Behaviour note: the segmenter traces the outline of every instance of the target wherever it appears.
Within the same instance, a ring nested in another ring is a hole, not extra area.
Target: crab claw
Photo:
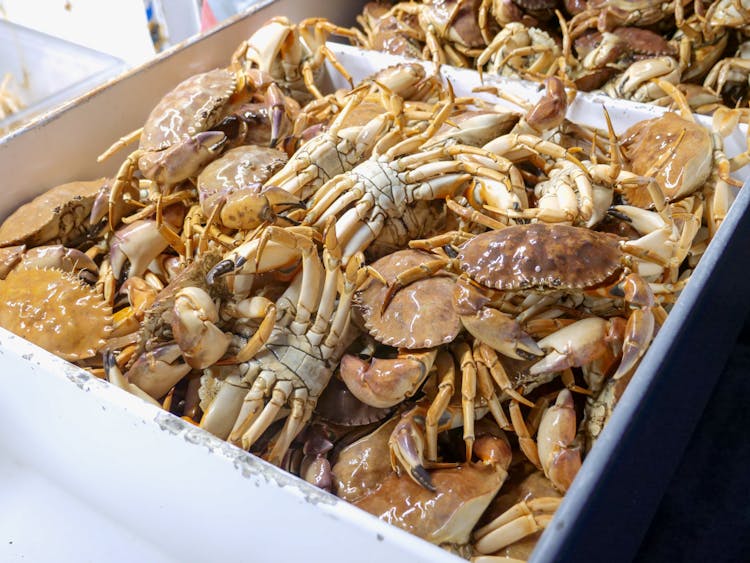
[[[215,324],[219,319],[218,311],[213,301],[207,292],[197,287],[185,287],[176,294],[172,311],[173,316],[170,322],[175,340],[181,349],[186,362],[191,367],[197,369],[204,369],[216,363],[225,353],[231,341],[231,336],[221,331]]]
[[[544,412],[538,429],[537,444],[540,460],[545,474],[556,487],[563,492],[567,491],[581,465],[581,454],[579,448],[573,446],[576,435],[576,416],[572,394],[569,390],[565,389],[559,393],[555,403]]]
[[[495,350],[508,357],[521,360],[526,360],[543,355],[543,351],[535,341],[521,327],[518,322],[498,310],[490,308],[485,308],[475,315],[470,315],[461,316],[462,323],[469,333]]]
[[[424,437],[415,423],[415,411],[420,407],[416,407],[403,416],[394,429],[389,440],[389,444],[391,459],[391,465],[397,473],[401,466],[408,471],[409,475],[416,483],[432,492],[436,491],[429,473],[423,465],[424,455]]]
[[[405,354],[393,359],[372,358],[369,364],[355,355],[348,354],[344,355],[340,363],[340,374],[347,387],[357,399],[371,406],[382,408],[394,406],[415,393],[428,374],[437,354],[437,349],[426,352]]]
[[[271,117],[271,138],[269,144],[270,147],[275,147],[280,139],[287,133],[286,129],[290,127],[286,109],[286,100],[284,95],[278,85],[272,83],[267,87],[265,98],[268,112]]]
[[[653,311],[655,300],[649,285],[639,275],[631,274],[624,278],[622,282],[615,286],[612,292],[622,296],[626,302],[636,307],[631,313],[627,322],[623,347],[622,360],[613,378],[619,379],[634,369],[638,362],[645,352],[655,333],[656,320]]]
[[[235,261],[228,259],[222,260],[212,267],[206,275],[206,282],[210,285],[214,285],[217,279],[225,275],[233,272],[241,268],[245,261],[241,256]]]
[[[490,299],[472,283],[460,277],[454,287],[453,299],[455,308],[461,318],[463,326],[477,339],[504,355],[515,359],[526,360],[545,354],[533,338],[522,329],[519,323],[504,313],[488,306]]]
[[[537,134],[546,131],[552,130],[561,124],[565,117],[568,104],[567,95],[562,81],[556,77],[548,77],[545,81],[546,91],[544,95],[528,112],[524,118],[527,123]]]
[[[183,355],[177,344],[168,344],[145,353],[137,359],[126,374],[127,380],[154,398],[162,397],[191,370],[190,366],[182,362],[174,363]]]
[[[156,152],[149,152],[140,157],[138,164],[139,168],[145,177],[160,183],[175,184],[195,175],[202,166],[215,158],[227,142],[227,137],[222,131],[206,131],[197,134],[192,137],[165,150]]]
[[[548,352],[545,357],[530,367],[529,371],[530,375],[540,375],[560,371],[572,367],[579,367],[591,363],[606,353],[609,342],[616,340],[611,332],[611,323],[604,319],[597,317],[591,317],[574,322],[542,339],[537,343],[540,347]]]
[[[228,195],[226,202],[222,208],[220,214],[222,224],[230,228],[248,230],[252,229],[263,223],[271,223],[275,221],[279,212],[295,208],[305,208],[304,204],[294,195],[276,186],[269,186],[264,188],[258,183],[246,189],[239,190]]]
[[[126,261],[131,262],[127,277],[142,276],[149,264],[153,260],[166,249],[169,243],[160,230],[155,220],[148,219],[136,221],[115,232],[110,243],[110,261],[114,277],[119,278]]]

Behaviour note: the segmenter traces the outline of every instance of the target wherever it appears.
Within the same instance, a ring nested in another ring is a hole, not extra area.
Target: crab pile
[[[747,33],[750,28],[750,4],[743,0],[671,0],[659,3],[633,0],[425,0],[397,2],[368,2],[358,18],[358,44],[365,48],[462,67],[474,68],[481,73],[534,80],[556,75],[567,84],[581,91],[601,90],[614,97],[666,105],[672,104],[672,97],[652,80],[657,77],[681,89],[694,111],[711,114],[719,107],[743,107],[747,113],[749,97],[750,46]]]
[[[191,76],[165,95],[140,129],[118,141],[99,158],[111,158],[130,143],[139,142],[113,177],[58,186],[17,210],[0,227],[0,325],[101,377],[421,537],[466,556],[498,555],[525,560],[564,495],[737,193],[738,182],[731,174],[748,162],[747,153],[728,159],[722,148],[724,131],[711,131],[698,124],[682,91],[658,80],[678,109],[620,132],[595,130],[565,119],[570,93],[561,78],[547,77],[545,96],[522,112],[501,111],[491,95],[458,99],[449,85],[412,62],[385,68],[351,88],[323,95],[319,78],[330,33],[357,40],[352,31],[315,18],[296,24],[276,17],[239,47],[227,66]]]

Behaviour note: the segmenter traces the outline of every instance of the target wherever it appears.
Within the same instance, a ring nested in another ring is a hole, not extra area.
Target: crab
[[[239,47],[233,58],[247,70],[256,69],[268,74],[277,84],[293,98],[303,104],[313,98],[323,98],[318,86],[324,61],[328,59],[337,70],[351,83],[351,77],[325,44],[328,37],[333,34],[356,40],[358,35],[352,30],[338,26],[323,18],[308,18],[294,25],[286,16],[278,16],[269,20]]]
[[[561,494],[544,475],[541,471],[529,471],[528,464],[511,465],[509,477],[503,488],[490,505],[482,519],[472,535],[474,551],[481,555],[491,555],[512,560],[528,560],[542,532],[550,522],[554,513],[562,501]]]
[[[511,23],[517,22],[530,27],[537,27],[542,22],[553,18],[553,11],[557,6],[557,0],[482,0],[478,14],[478,23],[486,43],[490,44],[495,30],[491,24],[490,15],[501,29]]]
[[[421,58],[423,50],[423,33],[420,28],[416,17],[407,15],[396,15],[391,12],[391,7],[378,2],[368,2],[356,19],[363,31],[358,36],[358,44],[364,48],[416,59]]]
[[[392,104],[388,103],[381,107],[381,112],[361,125],[350,124],[350,117],[366,98],[367,92],[363,90],[358,93],[350,95],[342,109],[336,116],[325,131],[317,135],[297,149],[286,164],[267,181],[265,185],[278,187],[303,200],[309,199],[327,180],[350,170],[370,156],[373,150],[397,140],[399,132],[398,121],[401,117],[400,98],[391,98]]]
[[[431,463],[437,462],[437,435],[446,425],[458,420],[457,415],[448,416],[447,411],[457,389],[461,394],[460,418],[466,445],[466,459],[471,459],[474,437],[475,403],[488,407],[499,426],[503,428],[511,427],[502,410],[490,376],[497,382],[503,393],[525,402],[515,391],[504,373],[492,359],[486,360],[465,341],[457,337],[463,332],[462,317],[451,302],[443,297],[455,291],[455,280],[450,276],[441,274],[414,282],[395,295],[385,310],[380,308],[388,293],[389,284],[396,280],[399,273],[424,263],[431,255],[419,250],[402,250],[380,259],[371,266],[381,279],[372,279],[355,294],[356,310],[362,315],[364,327],[373,338],[384,344],[398,348],[398,354],[392,358],[374,356],[366,361],[359,355],[347,354],[342,357],[340,369],[341,377],[351,392],[364,403],[378,407],[394,406],[415,394],[435,368],[435,391],[428,406],[424,408],[424,431],[416,427],[412,416],[404,429],[404,437],[425,433],[426,456],[406,454],[410,447],[399,440],[393,443],[393,450],[422,485],[429,484],[429,478],[423,469],[425,460]],[[491,363],[491,370],[483,370],[485,363]],[[452,343],[448,351],[439,347]]]
[[[233,104],[258,95],[263,98],[272,116],[272,144],[278,140],[283,121],[286,116],[283,94],[269,76],[257,71],[240,71],[235,62],[228,68],[219,68],[194,75],[184,80],[164,96],[152,110],[142,128],[122,138],[100,156],[99,161],[107,158],[121,147],[139,139],[138,149],[129,155],[121,165],[110,193],[110,226],[114,228],[112,209],[130,183],[136,170],[157,185],[159,193],[169,193],[174,186],[196,174],[207,164],[219,156],[229,140],[228,131],[236,129],[233,124],[223,125]]]
[[[726,57],[717,62],[709,71],[704,81],[704,85],[719,95],[723,96],[734,105],[736,101],[740,105],[748,100],[748,90],[750,83],[750,41],[744,41],[737,49],[733,57]]]
[[[525,206],[525,194],[520,173],[508,159],[498,156],[488,149],[456,144],[448,146],[423,147],[450,114],[451,106],[446,101],[426,130],[419,134],[408,136],[381,154],[376,153],[353,169],[332,179],[322,186],[310,202],[303,223],[320,229],[330,217],[337,217],[336,225],[337,235],[343,244],[345,261],[357,251],[364,251],[377,239],[387,225],[398,225],[398,229],[405,233],[412,233],[421,229],[419,217],[415,218],[408,211],[413,204],[420,201],[434,201],[464,194],[479,206],[484,203],[503,208]]]
[[[105,343],[105,339],[111,327],[111,307],[104,302],[101,295],[74,275],[55,268],[15,268],[0,283],[0,298],[4,304],[0,313],[0,326],[69,361],[77,361],[93,357]]]
[[[662,56],[676,57],[678,52],[674,46],[660,35],[650,30],[633,27],[619,27],[613,30],[601,32],[597,31],[588,32],[576,39],[572,45],[576,54],[574,58],[570,52],[564,53],[567,65],[564,70],[568,79],[573,81],[578,88],[584,91],[590,91],[602,87],[607,81],[625,70],[636,61]],[[563,33],[567,34],[567,26],[563,26]],[[563,45],[570,45],[567,40]]]
[[[500,31],[477,57],[475,63],[481,79],[484,73],[490,73],[502,76],[521,78],[534,78],[550,76],[557,72],[561,50],[555,41],[546,31],[533,27],[528,27],[519,22],[511,22]]]
[[[388,462],[388,442],[398,421],[395,417],[375,431],[342,450],[333,468],[335,493],[363,509],[390,523],[438,545],[461,549],[468,543],[472,529],[487,506],[495,496],[506,479],[511,453],[507,440],[501,431],[490,424],[481,426],[477,446],[478,461],[471,461],[435,470],[432,475],[435,491],[426,489],[407,476],[396,473]]]
[[[612,299],[623,298],[629,311],[621,360],[614,377],[622,377],[634,369],[651,341],[657,321],[662,323],[667,314],[656,303],[651,287],[633,270],[634,258],[627,252],[633,247],[614,236],[574,226],[535,223],[513,226],[476,235],[461,245],[455,259],[439,258],[402,272],[390,286],[385,302],[385,307],[401,287],[445,268],[451,268],[463,274],[459,279],[454,298],[464,326],[474,337],[507,356],[528,359],[544,355],[529,368],[530,373],[537,375],[556,372],[593,361],[603,352],[591,345],[606,336],[610,321],[596,317],[582,320],[560,330],[574,334],[575,338],[559,337],[559,341],[550,335],[545,356],[540,343],[533,342],[516,321],[492,306],[494,301],[505,293],[530,290],[534,293],[587,293]],[[505,328],[501,331],[496,330],[498,323]]]
[[[216,433],[229,429],[228,441],[249,450],[272,423],[282,408],[288,406],[292,410],[265,457],[273,463],[279,464],[292,441],[309,420],[319,397],[331,377],[344,349],[350,342],[347,334],[353,293],[366,277],[365,269],[361,268],[362,256],[355,256],[342,271],[341,250],[332,228],[326,229],[322,261],[316,245],[309,232],[303,234],[272,226],[266,228],[260,240],[256,257],[249,266],[262,267],[266,247],[281,260],[301,259],[302,267],[284,293],[274,302],[259,296],[249,299],[248,308],[239,313],[245,318],[261,318],[265,320],[240,352],[224,362],[240,365],[243,375],[238,385],[222,385],[207,406],[200,425]],[[243,396],[239,408],[231,411],[213,408],[211,402],[221,403],[225,394]],[[221,263],[207,275],[208,283],[215,283],[225,270]]]
[[[85,240],[95,229],[88,220],[99,190],[110,181],[104,177],[96,180],[70,182],[52,188],[20,207],[4,220],[0,227],[0,247],[24,244],[29,247],[47,244],[62,244],[68,246],[75,246]]]
[[[592,28],[596,28],[600,31],[609,31],[617,27],[626,26],[648,27],[658,23],[674,14],[677,2],[687,3],[686,0],[668,0],[657,4],[649,0],[590,0],[583,2],[567,2],[568,7],[576,13],[570,21],[570,31],[572,40],[576,38]]]
[[[602,90],[612,97],[626,99],[641,102],[648,102],[658,100],[664,97],[664,90],[656,84],[656,79],[678,85],[681,79],[681,71],[679,63],[674,57],[662,56],[637,61],[628,67],[626,71],[612,79],[603,86]]]
[[[653,176],[663,194],[666,202],[676,201],[693,193],[702,187],[714,169],[720,179],[730,185],[741,185],[730,177],[730,171],[744,164],[747,152],[728,160],[724,153],[722,140],[717,132],[712,133],[696,122],[684,96],[668,82],[657,80],[656,85],[674,98],[678,105],[680,113],[668,112],[659,117],[639,122],[630,127],[624,134],[621,144],[625,156],[629,162],[629,167],[634,173],[644,176]],[[644,207],[650,206],[653,201],[645,201],[643,190],[637,187],[624,192],[626,201]],[[654,154],[660,155],[655,161]],[[653,202],[659,209],[659,203]]]
[[[385,17],[404,14],[416,16],[426,46],[423,54],[423,58],[432,60],[436,65],[449,64],[458,67],[470,67],[472,59],[480,53],[485,44],[477,19],[479,0],[436,0],[424,3],[400,2],[394,5]]]
[[[707,9],[705,15],[705,19],[708,25],[718,28],[725,27],[739,30],[745,34],[748,29],[748,20],[750,17],[750,3],[746,0],[714,0]]]
[[[206,217],[210,217],[216,206],[220,204],[219,219],[220,224],[228,228],[245,230],[254,229],[262,223],[275,221],[278,213],[301,205],[300,201],[290,193],[278,187],[263,185],[272,175],[284,166],[288,159],[285,153],[276,149],[254,145],[245,145],[230,150],[207,166],[198,176],[197,185],[201,208]]]

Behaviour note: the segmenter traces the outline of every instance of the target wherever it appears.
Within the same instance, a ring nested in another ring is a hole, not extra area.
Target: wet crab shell
[[[200,201],[205,214],[209,215],[216,203],[221,197],[259,183],[264,183],[277,171],[282,168],[288,159],[287,154],[276,149],[254,145],[245,145],[228,150],[222,157],[207,165],[198,177],[198,188]]]
[[[381,313],[381,306],[384,301],[388,288],[375,279],[370,280],[365,287],[355,294],[355,305],[362,314],[365,326],[371,336],[380,342],[395,347],[413,349],[433,347],[453,341],[461,329],[460,319],[453,306],[451,299],[446,297],[452,294],[454,282],[450,276],[437,275],[413,283],[396,293],[386,310]],[[388,282],[394,281],[397,275],[406,269],[419,265],[434,257],[422,251],[408,249],[392,253],[371,264]]]
[[[99,191],[108,180],[104,178],[95,180],[70,182],[54,187],[20,207],[0,225],[0,247],[22,244],[32,247],[49,243],[58,243],[68,246],[75,246],[83,240],[89,228],[89,216]]]
[[[5,304],[0,310],[0,325],[10,331],[69,361],[74,361],[91,357],[97,353],[111,327],[111,309],[95,291],[70,274],[52,268],[44,269],[14,270],[0,283],[0,300]]]
[[[222,109],[226,106],[237,87],[237,79],[234,73],[226,69],[215,69],[204,73],[197,74],[185,80],[164,96],[149,114],[140,137],[139,148],[143,150],[162,150],[181,141],[185,138],[200,132],[208,130],[219,122],[223,116]]]
[[[624,153],[631,163],[631,170],[638,175],[652,175],[670,202],[691,194],[702,186],[710,175],[713,163],[713,142],[709,131],[697,123],[685,119],[673,112],[667,112],[660,117],[638,122],[632,126],[624,133],[621,144]],[[647,207],[652,203],[643,188],[625,189],[624,195],[627,201],[634,205]],[[658,169],[654,171],[654,155],[667,155],[667,158],[660,157],[661,162]]]
[[[478,235],[463,245],[458,256],[462,270],[477,282],[487,287],[502,290],[515,290],[531,288],[548,289],[579,289],[591,287],[606,280],[622,267],[619,239],[612,235],[566,225],[537,224],[518,225]]]

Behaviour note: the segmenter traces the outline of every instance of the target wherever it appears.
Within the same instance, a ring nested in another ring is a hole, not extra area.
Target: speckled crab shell
[[[94,356],[103,344],[111,326],[111,309],[97,293],[73,275],[51,268],[45,269],[13,270],[0,284],[0,300],[4,304],[0,311],[0,325],[10,331],[69,361],[76,361]]]
[[[30,247],[46,244],[59,243],[68,246],[74,246],[83,240],[89,227],[89,216],[99,191],[108,179],[102,178],[97,180],[71,182],[54,187],[20,207],[0,225],[0,246],[4,247],[13,245],[24,244]]]
[[[622,267],[619,239],[612,235],[572,226],[537,223],[514,226],[478,235],[463,245],[458,256],[461,269],[477,282],[487,287],[502,290],[517,290],[530,288],[547,289],[581,289],[594,286],[606,280]]]
[[[173,145],[197,133],[208,130],[219,122],[223,117],[222,111],[237,88],[237,79],[234,73],[226,69],[215,69],[204,73],[197,74],[183,81],[163,97],[150,113],[143,128],[139,144],[139,149],[159,151]]]
[[[355,293],[355,305],[362,314],[365,326],[371,336],[380,342],[390,346],[410,349],[429,348],[453,341],[460,331],[461,325],[460,319],[453,306],[451,298],[454,282],[451,277],[444,275],[437,275],[410,284],[396,293],[386,310],[381,315],[381,307],[388,288],[375,279],[370,280],[365,287]],[[408,249],[392,253],[376,261],[371,265],[389,282],[393,281],[399,273],[409,268],[435,258],[427,252]]]

